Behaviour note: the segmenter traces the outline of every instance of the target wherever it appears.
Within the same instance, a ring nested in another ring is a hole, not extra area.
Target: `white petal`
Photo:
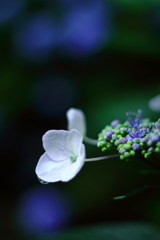
[[[72,154],[68,151],[66,143],[66,140],[69,133],[69,131],[61,130],[52,130],[48,131],[44,134],[42,139],[43,141],[43,146],[46,152],[50,158],[56,161],[61,161],[67,159],[69,159],[71,155]]]
[[[66,114],[67,115],[68,123],[68,130],[75,129],[77,129],[84,137],[86,133],[86,126],[84,113],[80,110],[78,109],[72,108],[68,110]]]
[[[61,181],[66,182],[70,180],[79,172],[83,165],[85,160],[85,147],[83,143],[81,146],[81,155],[77,158],[76,162],[70,163],[72,164],[68,165],[62,170],[60,178],[61,178]]]
[[[155,96],[157,97],[152,98],[149,102],[149,106],[152,111],[160,111],[160,95]]]
[[[72,153],[73,153],[74,156],[79,156],[80,154],[82,143],[83,138],[81,133],[74,129],[72,129],[67,136],[66,141],[67,149]]]
[[[44,181],[49,182],[56,182],[61,180],[61,176],[60,178],[61,173],[65,167],[67,167],[70,163],[70,159],[64,161],[58,162],[56,162],[49,158],[49,157],[45,152],[40,158],[36,167],[36,173],[38,177],[39,178]]]

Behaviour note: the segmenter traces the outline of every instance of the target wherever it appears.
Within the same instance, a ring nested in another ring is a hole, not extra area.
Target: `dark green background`
[[[159,113],[153,113],[148,106],[148,101],[153,97],[159,94],[160,62],[160,22],[155,22],[155,16],[160,9],[159,1],[147,0],[116,0],[108,2],[112,10],[112,25],[111,38],[101,50],[91,55],[80,58],[75,58],[64,56],[56,52],[48,61],[42,63],[30,62],[18,56],[13,47],[13,37],[14,25],[8,23],[0,26],[0,103],[1,110],[0,131],[1,171],[1,196],[0,200],[1,218],[0,231],[5,235],[5,239],[24,239],[24,233],[14,224],[17,206],[22,195],[31,188],[40,186],[34,171],[39,158],[43,151],[41,140],[42,135],[49,129],[67,129],[66,110],[59,114],[50,116],[43,114],[34,104],[32,92],[38,80],[46,76],[62,76],[70,81],[74,89],[74,97],[69,107],[81,108],[85,113],[87,124],[87,135],[92,138],[96,138],[99,132],[114,119],[126,120],[126,111],[136,111],[142,108],[144,117],[148,117],[154,121],[159,117]],[[125,221],[145,221],[160,226],[160,176],[156,174],[143,175],[139,170],[150,168],[143,163],[136,159],[126,163],[117,159],[113,159],[100,162],[87,163],[76,177],[68,183],[57,183],[50,185],[69,196],[74,203],[75,207],[72,220],[68,227],[74,227]],[[124,194],[145,184],[157,186],[122,200],[114,201],[113,197]],[[47,1],[27,1],[26,8],[28,12],[35,12],[47,6]],[[95,146],[86,146],[87,158],[103,155]],[[59,97],[57,101],[61,101],[63,92],[59,92]],[[26,232],[25,238],[30,239]],[[16,25],[21,21],[20,17]],[[56,105],[56,101],[51,104]]]

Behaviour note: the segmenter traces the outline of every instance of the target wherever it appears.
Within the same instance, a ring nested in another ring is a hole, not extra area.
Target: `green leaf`
[[[128,193],[124,195],[118,196],[113,198],[114,200],[118,200],[123,199],[130,196],[140,192],[144,190],[153,187],[151,186],[144,185],[144,186],[133,190]]]
[[[152,174],[154,175],[157,174],[155,175],[160,174],[160,172],[157,170],[152,169],[154,170],[145,170],[141,169],[140,171],[139,169],[140,174],[143,174],[145,175]]]
[[[160,232],[154,227],[148,224],[140,223],[129,223],[126,222],[118,224],[89,227],[85,227],[73,230],[73,231],[66,232],[56,235],[54,234],[53,236],[49,237],[42,237],[34,239],[32,240],[159,240],[160,238]]]

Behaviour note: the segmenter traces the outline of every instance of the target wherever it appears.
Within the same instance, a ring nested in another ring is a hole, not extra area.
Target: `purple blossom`
[[[128,119],[127,119],[129,123],[128,134],[132,139],[135,138],[140,138],[140,139],[142,138],[153,129],[149,126],[145,128],[141,126],[142,118],[142,111],[140,110],[139,109],[138,113],[135,113],[131,112],[127,113]]]
[[[111,137],[114,132],[112,130],[108,130],[106,134],[106,137],[109,138]]]
[[[132,146],[132,148],[134,151],[138,151],[140,149],[140,145],[136,143],[135,142]]]
[[[140,129],[142,128],[137,127],[134,129],[129,131],[129,136],[132,138],[141,138],[145,136],[146,132],[147,131]]]
[[[113,120],[111,123],[111,126],[114,127],[118,124],[120,123],[120,121],[116,119],[117,120]]]
[[[127,119],[131,127],[136,127],[140,125],[142,118],[142,111],[140,110],[138,110],[138,113],[132,112],[128,112],[127,115],[128,119]]]
[[[125,138],[121,138],[120,141],[120,143],[123,144],[127,142],[128,140],[128,139],[124,137]]]
[[[160,136],[156,134],[152,136],[151,139],[152,142],[158,142],[160,138]]]
[[[72,56],[85,56],[93,53],[100,49],[103,45],[110,37],[110,12],[108,7],[103,1],[97,0],[91,1],[82,1],[78,3],[73,5],[66,13],[63,18],[60,27],[60,38],[61,48],[64,54],[68,54]]]

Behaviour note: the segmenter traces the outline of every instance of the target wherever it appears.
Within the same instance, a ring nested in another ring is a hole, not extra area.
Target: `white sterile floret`
[[[86,134],[86,125],[84,113],[80,110],[78,109],[72,108],[68,110],[66,114],[67,115],[68,123],[68,130],[75,129],[77,129],[84,137]]]
[[[83,165],[85,160],[85,147],[82,143],[82,137],[81,133],[74,129],[70,131],[60,130],[52,130],[48,131],[44,134],[42,139],[44,148],[46,152],[41,156],[36,167],[36,173],[38,178],[46,182],[54,182],[61,181],[66,182],[72,179],[79,172]]]
[[[149,106],[152,111],[156,111],[159,112],[160,110],[160,95],[158,95],[156,96],[150,100],[148,104],[149,104]]]

